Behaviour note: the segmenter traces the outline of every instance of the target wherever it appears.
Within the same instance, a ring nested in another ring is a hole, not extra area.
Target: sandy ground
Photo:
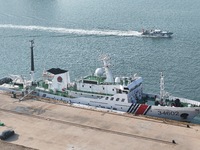
[[[37,150],[35,149],[30,148],[20,145],[18,145],[6,142],[0,141],[0,149],[3,150]]]
[[[189,129],[186,123],[181,123],[173,121],[169,122],[161,119],[157,120],[138,116],[122,115],[118,115],[118,114],[72,107],[65,105],[48,103],[34,100],[27,100],[19,102],[18,99],[14,99],[7,95],[0,94],[0,120],[5,123],[5,127],[0,127],[0,131],[7,129],[13,129],[17,135],[6,140],[7,143],[21,145],[35,149],[46,150],[101,150],[103,149],[108,150],[112,149],[119,150],[137,149],[146,150],[152,149],[153,150],[172,150],[170,149],[179,150],[195,150],[200,147],[200,126],[191,124]],[[175,140],[176,144],[172,144],[172,140]],[[0,147],[2,147],[2,143],[0,143]]]

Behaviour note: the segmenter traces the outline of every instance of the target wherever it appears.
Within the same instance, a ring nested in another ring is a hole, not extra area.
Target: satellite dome
[[[103,68],[97,68],[95,71],[95,76],[103,76],[104,70]]]
[[[120,83],[120,77],[116,77],[115,79],[115,83]]]

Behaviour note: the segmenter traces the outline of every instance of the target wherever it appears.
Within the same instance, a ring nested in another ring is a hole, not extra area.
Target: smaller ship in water
[[[70,78],[69,71],[58,68],[53,68],[43,71],[42,78],[43,79],[37,80],[34,79],[34,72],[33,49],[33,41],[31,41],[31,80],[26,80],[20,76],[14,76],[0,80],[0,90],[3,90],[14,93],[19,93],[21,92],[23,96],[18,100],[21,100],[28,95],[36,95],[40,97],[58,100],[63,101],[67,103],[84,106],[114,111],[127,113],[137,115],[144,115],[181,121],[185,121],[189,122],[200,113],[200,102],[192,100],[170,96],[165,90],[164,85],[164,76],[161,72],[160,81],[160,94],[148,94],[143,91],[143,79],[135,74],[132,76],[127,77],[125,76],[113,76],[111,69],[111,66],[109,62],[110,58],[107,56],[102,56],[101,61],[103,62],[103,66],[95,70],[94,73],[90,74],[75,81],[71,81]]]
[[[142,37],[164,37],[168,38],[172,37],[173,32],[158,30],[160,29],[150,30],[145,30],[143,29],[141,33]]]

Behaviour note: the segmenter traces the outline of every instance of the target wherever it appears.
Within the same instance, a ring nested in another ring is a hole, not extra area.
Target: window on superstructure
[[[84,87],[84,85],[81,86]]]
[[[113,100],[114,98],[115,97],[111,97],[110,100]]]
[[[116,89],[117,94],[118,93],[122,93],[122,90],[118,89]]]
[[[91,89],[91,86],[90,87]]]
[[[114,91],[114,89],[111,90]]]
[[[108,100],[109,97],[106,97],[105,100]]]
[[[103,91],[105,89],[103,86]]]
[[[125,100],[126,99],[122,99],[121,102],[124,102]]]
[[[124,91],[122,92],[128,94],[128,91]]]
[[[116,101],[119,101],[119,98],[117,98]]]

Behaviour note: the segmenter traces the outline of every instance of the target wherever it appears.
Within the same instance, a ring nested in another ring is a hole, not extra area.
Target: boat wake
[[[22,25],[4,24],[0,24],[0,30],[1,28],[14,29],[29,30],[33,30],[42,31],[58,33],[67,34],[85,35],[90,35],[107,36],[127,36],[125,37],[132,36],[141,36],[141,33],[137,31],[129,31],[111,30],[100,30],[96,29],[90,30],[78,29],[62,28],[54,27],[36,26],[28,26]]]

